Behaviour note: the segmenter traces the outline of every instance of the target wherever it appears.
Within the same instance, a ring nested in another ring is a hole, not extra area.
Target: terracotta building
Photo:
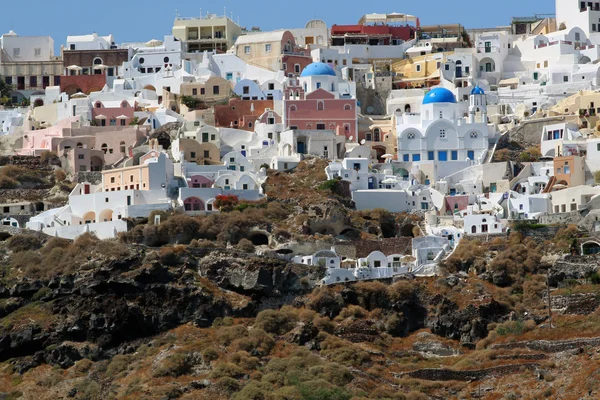
[[[254,125],[256,121],[264,112],[273,110],[274,104],[273,100],[249,100],[231,99],[228,105],[222,106],[215,106],[215,126],[219,127],[234,128],[250,131],[254,131]]]

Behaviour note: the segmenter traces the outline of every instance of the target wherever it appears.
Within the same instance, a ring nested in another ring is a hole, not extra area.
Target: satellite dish
[[[367,107],[367,111],[370,115],[374,110],[375,109],[371,106],[368,106],[370,107]]]
[[[361,145],[364,145],[366,142],[365,138],[364,140],[363,138],[360,142]]]

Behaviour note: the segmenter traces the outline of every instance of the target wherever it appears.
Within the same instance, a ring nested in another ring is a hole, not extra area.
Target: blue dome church
[[[425,94],[422,102],[420,114],[408,113],[397,115],[396,128],[398,147],[398,160],[404,162],[420,163],[419,168],[429,175],[431,180],[439,178],[438,172],[444,176],[475,164],[480,164],[484,162],[489,148],[486,99],[484,91],[476,85],[469,97],[469,114],[461,112],[460,105],[452,91],[441,87],[433,88]],[[482,122],[475,122],[475,115],[478,111],[482,116]]]

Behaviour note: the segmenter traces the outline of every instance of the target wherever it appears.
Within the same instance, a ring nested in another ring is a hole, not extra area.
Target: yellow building
[[[435,53],[409,58],[392,64],[392,70],[395,74],[394,82],[394,87],[400,89],[422,87],[430,87],[440,84],[440,67],[446,60],[446,56],[451,53]]]
[[[185,50],[189,52],[218,51],[225,52],[233,46],[238,37],[242,35],[242,28],[226,16],[220,16],[213,14],[206,14],[205,16],[186,18],[178,17],[174,22],[172,33],[175,38],[185,43]]]

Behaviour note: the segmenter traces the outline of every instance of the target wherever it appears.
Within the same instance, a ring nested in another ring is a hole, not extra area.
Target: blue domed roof
[[[479,87],[480,86],[475,86],[471,92],[471,95],[483,95],[485,94],[484,90]]]
[[[300,76],[302,77],[315,76],[324,75],[337,76],[333,68],[327,64],[320,62],[315,62],[306,66],[303,70]]]
[[[422,104],[445,103],[456,103],[456,99],[454,95],[450,90],[443,88],[434,88],[427,93],[424,98]]]

